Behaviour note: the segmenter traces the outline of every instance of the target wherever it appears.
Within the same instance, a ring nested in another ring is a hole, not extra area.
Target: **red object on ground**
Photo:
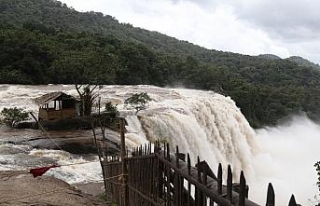
[[[33,174],[34,177],[41,176],[50,169],[52,168],[61,167],[58,165],[53,165],[45,167],[44,167],[32,169],[30,169],[30,173]]]

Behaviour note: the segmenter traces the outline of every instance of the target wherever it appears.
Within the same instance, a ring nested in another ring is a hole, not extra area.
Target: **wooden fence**
[[[161,145],[159,142],[138,147],[129,155],[128,151],[125,151],[125,141],[124,130],[120,130],[121,138],[121,156],[103,157],[99,155],[103,172],[104,182],[106,191],[112,194],[112,200],[119,206],[204,206],[208,205],[229,206],[258,206],[258,204],[253,202],[248,199],[248,187],[243,172],[241,172],[239,183],[233,183],[231,166],[228,166],[227,173],[227,181],[223,184],[222,164],[218,166],[217,177],[205,161],[197,160],[197,164],[192,168],[189,155],[179,153],[179,149],[177,146],[175,152],[171,154],[169,144],[165,143]],[[272,184],[269,183],[266,201],[266,206],[275,206],[275,196]],[[292,195],[288,205],[291,206],[298,206],[293,195]],[[104,148],[98,148],[99,153],[109,154]],[[120,129],[124,127],[124,122],[120,120]],[[96,141],[95,131],[94,136]]]
[[[134,151],[129,158],[127,151],[123,160],[119,157],[114,157],[108,158],[102,162],[105,181],[106,190],[111,191],[113,201],[119,206],[186,206],[199,206],[210,205],[229,206],[233,205],[244,206],[256,206],[259,205],[247,199],[248,195],[248,187],[243,172],[241,172],[239,184],[233,184],[231,167],[228,165],[227,180],[226,185],[223,184],[222,177],[222,167],[220,163],[216,177],[207,164],[199,159],[195,167],[191,167],[190,157],[180,153],[177,146],[174,154],[170,153],[169,143],[162,146],[158,143],[154,145],[150,145],[141,146]],[[272,184],[269,184],[266,206],[271,206],[275,205],[275,196]],[[297,206],[294,196],[292,196],[288,206]]]

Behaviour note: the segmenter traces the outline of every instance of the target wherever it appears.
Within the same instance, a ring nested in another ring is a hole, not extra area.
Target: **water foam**
[[[30,152],[30,156],[36,156],[44,158],[49,158],[55,160],[56,164],[60,165],[61,167],[50,169],[45,175],[49,176],[53,176],[62,180],[70,184],[81,183],[96,182],[100,182],[103,180],[101,166],[99,160],[97,156],[91,157],[87,159],[82,156],[77,155],[73,155],[65,151],[57,150],[53,150],[35,149]],[[90,168],[90,170],[87,169]]]
[[[239,110],[231,99],[218,94],[198,91],[186,90],[175,90],[181,98],[167,99],[161,102],[161,106],[165,107],[165,111],[161,112],[146,113],[146,115],[141,115],[140,119],[145,130],[149,138],[158,139],[170,142],[173,145],[179,145],[181,151],[190,153],[194,163],[198,154],[202,160],[210,157],[209,165],[215,170],[219,162],[225,165],[230,164],[235,172],[235,179],[238,179],[241,168],[248,176],[253,173],[251,157],[258,146],[254,139],[255,134]],[[156,107],[156,103],[152,106]]]
[[[265,194],[267,189],[266,183],[272,182],[276,193],[276,203],[279,205],[287,204],[291,194],[294,194],[298,203],[302,205],[314,205],[314,196],[319,194],[316,184],[317,180],[317,175],[314,167],[314,163],[320,160],[319,146],[320,144],[320,126],[316,124],[304,116],[292,118],[292,120],[283,125],[271,128],[268,128],[257,130],[257,134],[258,142],[262,145],[260,153],[254,159],[256,174],[251,183],[252,189],[252,196],[260,201],[264,201],[266,199],[260,194]],[[257,189],[264,191],[257,193]]]

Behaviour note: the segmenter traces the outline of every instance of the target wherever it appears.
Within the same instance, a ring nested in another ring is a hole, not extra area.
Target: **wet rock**
[[[0,154],[4,155],[7,154],[11,154],[26,153],[30,150],[30,147],[26,146],[25,147],[19,146],[21,147],[15,147],[12,145],[0,145]]]
[[[0,160],[0,164],[3,165],[12,165],[26,167],[30,167],[37,166],[41,165],[52,164],[56,163],[56,161],[50,158],[31,155],[20,153],[19,154],[15,154],[1,155]]]
[[[18,122],[14,124],[14,128],[19,129],[37,129],[38,127],[37,123],[35,122]]]
[[[61,130],[80,129],[91,129],[91,120],[88,116],[88,118],[83,117],[81,118],[63,119],[62,120],[50,121],[41,122],[42,126],[47,130]]]
[[[77,136],[73,137],[46,138],[36,139],[32,139],[26,142],[26,144],[27,144],[34,148],[43,149],[50,149],[63,150],[73,154],[84,154],[97,153],[97,150],[95,142],[93,137],[86,137],[88,136],[82,137]],[[111,154],[118,154],[120,151],[120,143],[106,139],[107,140],[102,140],[102,138],[98,138],[97,143],[106,153]]]

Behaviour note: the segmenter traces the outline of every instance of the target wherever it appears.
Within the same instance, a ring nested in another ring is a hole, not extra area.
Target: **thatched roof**
[[[42,96],[35,99],[36,104],[38,104],[40,106],[47,104],[52,101],[57,100],[72,100],[76,101],[78,100],[74,97],[70,95],[66,94],[62,92],[50,92],[52,93],[45,94]]]

